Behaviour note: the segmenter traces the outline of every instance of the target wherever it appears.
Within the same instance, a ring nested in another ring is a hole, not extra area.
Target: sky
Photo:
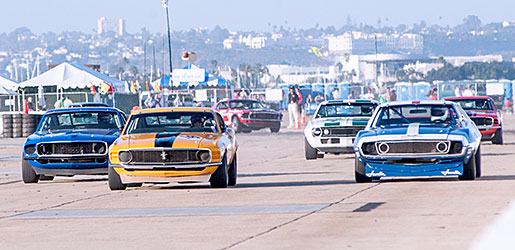
[[[451,25],[460,24],[467,15],[476,15],[485,23],[515,20],[515,0],[509,0],[397,0],[221,0],[170,0],[171,25],[173,30],[187,30],[200,27],[212,28],[218,25],[233,31],[271,31],[274,25],[295,28],[311,28],[317,25],[324,27],[332,25],[338,28],[346,24],[348,15],[357,24],[362,23],[376,26],[380,17],[383,25],[394,26],[401,24],[413,24],[425,20],[428,24]],[[0,33],[10,32],[19,27],[27,27],[38,35],[45,32],[80,31],[92,34],[96,29],[96,20],[103,16],[112,19],[122,18],[126,20],[127,32],[132,33],[139,32],[143,27],[153,32],[166,32],[166,14],[160,4],[161,0],[22,0],[1,0]]]

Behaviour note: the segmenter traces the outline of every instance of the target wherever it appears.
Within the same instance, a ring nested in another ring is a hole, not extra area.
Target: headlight
[[[323,131],[324,135],[329,135],[330,132],[329,129],[324,129]]]
[[[320,136],[322,134],[322,130],[319,128],[313,128],[312,131],[312,135],[315,136]]]
[[[390,149],[389,145],[385,142],[381,142],[377,144],[377,150],[379,153],[380,154],[384,154],[388,153]]]
[[[446,141],[441,141],[436,144],[436,148],[437,152],[442,153],[446,153],[448,151],[449,147],[449,143]]]
[[[197,154],[197,159],[202,162],[205,163],[209,162],[211,160],[210,153],[206,151],[198,151]]]
[[[43,155],[47,155],[52,154],[52,145],[40,144],[37,149],[38,153],[38,154]]]
[[[250,114],[248,113],[244,113],[240,116],[243,117],[241,118],[248,119]]]
[[[34,154],[36,149],[35,150],[35,145],[28,145],[26,146],[25,147],[25,152],[30,155],[30,154]]]
[[[371,142],[373,143],[364,143],[361,148],[363,153],[363,154],[368,155],[377,155],[377,153],[375,147],[375,143]]]
[[[119,161],[123,163],[127,163],[131,161],[132,159],[132,154],[128,151],[122,151],[124,152],[119,152],[118,155]]]
[[[106,148],[104,144],[102,143],[94,143],[93,146],[93,152],[99,154],[104,154],[106,152]]]

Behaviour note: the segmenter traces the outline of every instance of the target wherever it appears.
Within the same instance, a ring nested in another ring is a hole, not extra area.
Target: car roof
[[[492,98],[487,96],[462,96],[458,97],[445,97],[441,99],[446,100],[450,100],[467,99],[491,99],[492,101]]]
[[[111,107],[77,107],[75,108],[61,108],[47,111],[45,114],[62,113],[74,112],[87,111],[104,111],[121,112],[119,109]]]
[[[413,105],[454,105],[455,103],[450,101],[440,100],[423,100],[417,101],[419,100],[415,101],[397,101],[384,103],[379,106],[380,107],[398,106]]]
[[[191,112],[211,112],[215,113],[216,111],[211,108],[205,107],[167,107],[165,108],[160,108],[144,109],[133,112],[133,114],[153,113],[164,112],[178,112],[182,111]]]
[[[334,100],[324,101],[319,105],[336,104],[345,104],[350,103],[354,104],[357,103],[361,104],[364,103],[374,104],[378,105],[379,103],[379,102],[374,100],[360,99],[345,99],[343,100]]]

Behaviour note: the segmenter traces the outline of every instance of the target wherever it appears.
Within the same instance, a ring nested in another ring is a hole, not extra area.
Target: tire
[[[317,153],[317,158],[322,159],[324,158],[325,154],[321,153]]]
[[[372,182],[373,178],[365,176],[366,175],[361,174],[358,172],[356,170],[361,164],[358,160],[356,156],[355,158],[355,178],[356,183],[368,183]]]
[[[313,148],[308,142],[306,138],[305,139],[305,159],[308,160],[314,160],[318,158],[318,154],[317,149]]]
[[[30,164],[28,160],[22,160],[22,179],[24,183],[36,183],[39,181],[40,177],[36,173]]]
[[[492,139],[492,143],[495,144],[502,145],[503,143],[503,137],[502,128],[499,128],[495,133],[494,137]]]
[[[234,116],[232,119],[232,122],[231,127],[234,129],[235,133],[241,133],[242,131],[242,125],[238,117]]]
[[[277,126],[270,127],[270,132],[273,133],[278,133],[280,130],[280,125],[275,125]]]
[[[108,169],[108,182],[110,190],[124,190],[127,188],[127,184],[123,184],[119,175],[114,169],[112,166],[109,166]]]
[[[17,129],[17,128],[21,129],[23,126],[23,124],[21,123],[13,123],[12,126],[12,128]]]
[[[481,176],[481,147],[479,146],[477,151],[475,155],[476,172],[476,178],[482,177]]]
[[[212,188],[226,188],[228,185],[228,175],[226,159],[226,158],[224,154],[222,161],[222,165],[220,165],[217,169],[211,176],[209,181]]]
[[[228,174],[228,186],[235,186],[237,182],[237,152],[236,154],[235,152],[234,157],[229,167]]]
[[[474,180],[476,177],[476,154],[480,151],[478,150],[470,159],[468,163],[463,165],[463,175],[459,176],[459,180]]]
[[[14,131],[12,134],[12,138],[18,138],[23,136],[22,132],[20,131],[16,132],[18,131]]]
[[[54,176],[52,176],[40,175],[39,178],[40,181],[52,181],[54,178]]]
[[[14,118],[13,121],[13,123],[17,123],[20,124],[24,123],[24,120],[21,118]]]
[[[140,187],[144,184],[142,183],[131,183],[127,184],[127,187]]]
[[[245,133],[250,133],[253,131],[249,129],[242,129],[242,132]]]

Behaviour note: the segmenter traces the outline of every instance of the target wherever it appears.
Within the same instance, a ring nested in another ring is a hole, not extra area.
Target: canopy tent
[[[8,90],[10,90],[14,91],[18,89],[19,85],[17,82],[10,80],[1,76],[0,77],[0,87],[2,87]]]
[[[0,95],[7,95],[11,96],[16,95],[20,95],[16,92],[15,92],[12,90],[6,87],[0,85]]]
[[[205,76],[203,81],[199,82],[173,82],[173,87],[185,87],[208,86],[212,87],[229,86],[233,83],[216,75],[206,72],[205,71]],[[152,86],[156,86],[156,84],[160,84],[161,88],[168,87],[170,87],[170,75],[167,75],[162,78],[157,80],[153,82]],[[187,65],[189,66],[182,68],[185,69],[198,69],[199,67],[195,65]]]
[[[110,77],[78,63],[69,63],[65,62],[51,69],[40,75],[19,84],[20,88],[28,87],[51,86],[57,86],[58,89],[63,88],[63,89],[76,88],[89,88],[92,86],[99,87],[105,82],[113,87],[115,92],[120,93],[125,93],[129,92],[127,85],[122,81]]]

